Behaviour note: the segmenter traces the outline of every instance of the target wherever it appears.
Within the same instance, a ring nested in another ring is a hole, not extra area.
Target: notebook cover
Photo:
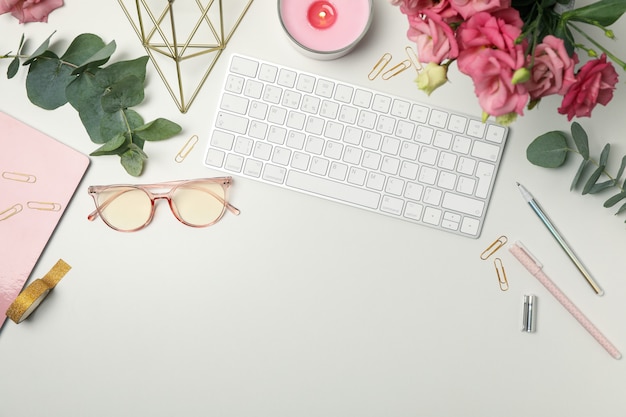
[[[85,155],[0,111],[0,329],[5,322],[7,309],[23,288],[83,176],[89,164],[89,158]]]

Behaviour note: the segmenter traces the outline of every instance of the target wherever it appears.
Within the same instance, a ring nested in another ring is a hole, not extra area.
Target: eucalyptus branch
[[[97,35],[83,34],[76,37],[62,56],[49,49],[50,36],[30,55],[23,54],[24,36],[15,55],[8,53],[0,57],[11,59],[6,76],[13,79],[21,66],[29,66],[26,82],[27,96],[32,103],[47,110],[53,110],[68,103],[76,110],[92,142],[102,145],[90,155],[118,155],[125,170],[133,176],[139,176],[143,171],[148,157],[143,149],[146,141],[160,141],[174,136],[181,131],[180,125],[160,117],[148,123],[132,108],[143,101],[147,56],[127,61],[120,61],[106,66],[116,48],[115,42],[105,43]]]
[[[586,131],[575,121],[571,127],[571,139],[574,143],[574,147],[568,145],[569,139],[563,132],[557,131],[548,132],[536,138],[527,148],[527,159],[535,165],[548,168],[554,168],[562,166],[565,162],[569,153],[574,153],[580,155],[582,160],[569,189],[573,190],[582,184],[582,194],[596,194],[610,189],[614,190],[612,196],[603,202],[604,207],[612,207],[626,198],[626,181],[621,182],[626,166],[626,155],[622,158],[621,163],[616,175],[612,176],[607,170],[608,159],[610,152],[610,144],[606,144],[602,150],[597,160],[590,157],[588,139]],[[626,212],[626,203],[622,203],[615,214]],[[589,168],[593,168],[589,174]]]

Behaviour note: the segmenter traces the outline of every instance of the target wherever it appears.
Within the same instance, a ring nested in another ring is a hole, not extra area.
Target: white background
[[[474,240],[407,223],[236,177],[230,201],[242,211],[239,218],[227,212],[220,223],[207,229],[191,229],[178,223],[165,205],[159,205],[153,224],[138,233],[122,234],[85,218],[94,207],[86,187],[97,184],[142,183],[222,175],[201,164],[229,53],[243,53],[476,115],[480,114],[471,83],[452,66],[449,83],[428,98],[413,85],[414,73],[407,71],[387,81],[366,79],[369,71],[383,53],[390,52],[396,61],[404,59],[407,23],[398,10],[382,0],[375,0],[371,30],[354,51],[338,60],[324,62],[308,59],[291,47],[279,24],[275,0],[256,0],[188,113],[180,113],[149,62],[145,102],[135,109],[147,119],[165,116],[184,127],[177,138],[145,145],[150,161],[141,178],[131,178],[122,168],[117,157],[93,157],[89,169],[30,278],[41,277],[61,257],[73,267],[35,314],[19,325],[8,321],[0,333],[0,417],[145,416],[338,416],[568,416],[625,416],[626,361],[613,359],[505,249],[499,252],[509,277],[510,291],[499,290],[492,261],[480,261],[479,254],[500,235],[523,242],[544,264],[544,270],[619,349],[626,353],[625,219],[602,207],[605,196],[582,196],[568,189],[579,161],[575,156],[562,169],[550,170],[530,165],[524,154],[533,137],[552,129],[569,130],[569,122],[556,112],[558,100],[548,99],[513,124],[481,238]],[[0,16],[0,52],[14,51],[23,32],[35,46],[56,30],[52,46],[62,52],[76,35],[88,31],[119,45],[112,61],[137,57],[146,53],[117,2],[66,0],[66,5],[50,14],[49,23],[20,25],[11,16]],[[54,111],[39,110],[26,99],[24,68],[12,81],[0,75],[0,109],[86,154],[95,149],[70,105]],[[610,107],[594,109],[593,118],[579,120],[590,136],[591,153],[597,157],[604,143],[612,143],[611,171],[615,173],[626,148],[623,141],[626,89],[621,80]],[[596,296],[517,191],[515,181],[523,183],[533,193],[606,292],[603,297]],[[520,332],[522,295],[538,295],[537,333]],[[174,162],[174,156],[193,133],[201,140],[183,164]],[[618,40],[610,49],[623,52],[626,29],[623,18],[614,29]]]

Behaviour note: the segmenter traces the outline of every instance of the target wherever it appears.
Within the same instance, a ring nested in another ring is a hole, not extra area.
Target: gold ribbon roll
[[[13,321],[18,324],[27,318],[31,314],[32,314],[49,293],[58,283],[71,268],[70,266],[61,259],[60,259],[45,276],[34,281],[23,290],[9,307],[5,314]]]

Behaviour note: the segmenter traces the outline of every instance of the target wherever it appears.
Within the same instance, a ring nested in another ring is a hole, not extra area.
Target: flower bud
[[[610,39],[615,39],[615,36],[613,31],[609,29],[606,29],[605,32],[605,36],[609,38]]]
[[[517,119],[518,115],[516,112],[512,112],[507,114],[499,116],[496,117],[496,123],[500,124],[504,126],[507,126],[511,124]]]
[[[511,82],[514,86],[515,85],[519,83],[523,83],[529,80],[531,75],[530,71],[527,68],[523,67],[518,69],[514,72]]]
[[[423,70],[419,74],[415,81],[419,89],[425,92],[429,95],[439,87],[443,85],[448,81],[447,76],[447,66],[439,65],[433,62],[429,62]]]

